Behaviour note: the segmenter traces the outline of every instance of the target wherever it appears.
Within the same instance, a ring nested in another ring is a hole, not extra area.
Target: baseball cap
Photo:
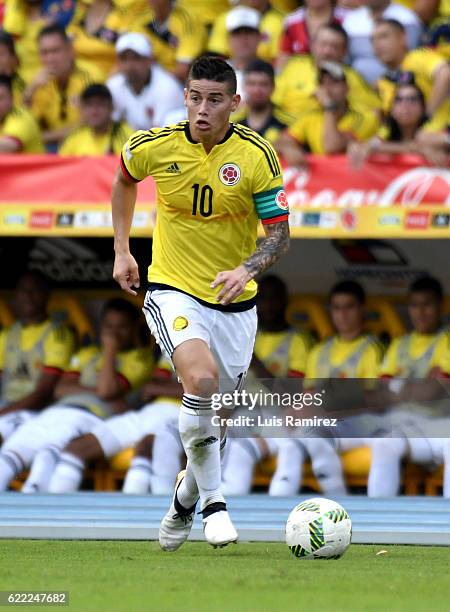
[[[124,34],[119,37],[116,43],[116,53],[120,54],[128,50],[132,51],[143,57],[152,57],[152,46],[149,40],[144,35],[139,33],[130,32]]]
[[[346,77],[345,72],[342,65],[336,62],[332,61],[324,61],[319,64],[318,69],[319,67],[319,73],[325,73],[332,77],[335,81],[346,81]]]
[[[259,31],[261,16],[257,10],[244,6],[239,6],[229,11],[226,17],[226,29],[228,32],[232,32],[240,28],[246,28]]]

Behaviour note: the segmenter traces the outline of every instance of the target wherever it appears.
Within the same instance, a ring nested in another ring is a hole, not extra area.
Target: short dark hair
[[[128,300],[121,298],[114,298],[107,301],[104,305],[101,312],[101,319],[103,320],[106,314],[112,311],[122,313],[128,317],[131,322],[137,323],[140,318],[140,312],[138,308]]]
[[[382,25],[388,25],[390,26],[398,32],[400,33],[404,33],[407,31],[406,30],[402,23],[395,19],[389,18],[381,18],[376,21],[375,26]]]
[[[38,37],[38,41],[39,41],[46,36],[55,35],[60,36],[63,41],[67,44],[71,42],[69,37],[66,32],[65,28],[60,25],[56,24],[52,24],[47,26],[40,30]]]
[[[0,86],[6,87],[12,95],[12,89],[13,91],[12,84],[12,80],[10,76],[2,74],[1,76],[0,74]]]
[[[222,57],[203,55],[194,61],[190,69],[188,77],[188,83],[192,80],[208,80],[227,84],[232,95],[236,94],[237,86],[236,75],[234,70]]]
[[[339,22],[331,22],[326,24],[321,25],[318,29],[316,35],[322,30],[327,29],[339,34],[344,41],[346,49],[349,44],[349,37],[346,31]]]
[[[250,73],[263,73],[267,75],[270,79],[273,84],[275,80],[275,74],[273,66],[267,62],[260,59],[255,59],[249,63],[244,72],[246,75]]]
[[[365,304],[366,299],[366,295],[364,290],[362,286],[357,282],[352,280],[345,280],[341,281],[334,285],[330,292],[329,297],[329,301],[334,295],[341,294],[348,294],[354,296],[361,305]]]
[[[1,45],[7,48],[10,54],[15,56],[17,57],[15,46],[14,39],[11,34],[3,30],[0,30],[0,45]]]
[[[82,103],[85,103],[94,98],[100,98],[107,101],[112,104],[113,102],[112,96],[110,91],[107,86],[99,83],[95,83],[88,86],[82,93],[80,98]]]
[[[426,292],[434,294],[434,295],[438,301],[442,301],[444,296],[443,291],[442,285],[437,279],[433,277],[428,275],[424,275],[415,280],[410,286],[409,290],[409,294]]]

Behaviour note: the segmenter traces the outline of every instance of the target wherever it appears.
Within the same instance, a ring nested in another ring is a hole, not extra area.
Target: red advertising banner
[[[414,156],[391,157],[380,156],[370,160],[359,170],[353,170],[345,156],[310,156],[307,169],[284,168],[284,179],[292,214],[290,220],[294,237],[334,237],[350,231],[359,236],[369,236],[430,237],[425,230],[429,227],[434,229],[432,237],[450,235],[450,170],[425,166],[422,158]],[[112,179],[118,164],[115,157],[93,158],[63,158],[56,156],[0,156],[0,235],[111,235],[110,195]],[[138,186],[138,201],[133,226],[135,235],[150,235],[154,224],[155,185],[152,179],[147,179]]]

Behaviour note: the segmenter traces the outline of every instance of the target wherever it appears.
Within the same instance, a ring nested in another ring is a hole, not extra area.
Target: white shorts
[[[112,457],[121,451],[134,446],[144,437],[152,434],[156,435],[160,429],[167,427],[172,430],[178,435],[179,406],[173,402],[159,401],[157,400],[146,405],[140,411],[131,411],[111,418],[98,424],[91,432],[97,439],[106,457]]]
[[[153,290],[146,293],[143,310],[150,330],[165,355],[171,360],[175,348],[187,340],[200,339],[206,342],[215,358],[219,371],[221,392],[230,392],[244,379],[252,357],[257,325],[256,307],[240,312],[225,312],[204,306],[188,295],[174,290]]]
[[[89,432],[102,419],[88,411],[76,408],[55,405],[46,409],[35,418],[28,421],[9,437],[3,446],[4,451],[10,450],[16,452],[23,460],[25,465],[29,465],[38,451],[47,447],[53,447],[61,451],[73,439]]]
[[[39,415],[40,413],[36,411],[19,410],[8,414],[0,416],[0,443],[5,441],[20,427],[27,421]]]

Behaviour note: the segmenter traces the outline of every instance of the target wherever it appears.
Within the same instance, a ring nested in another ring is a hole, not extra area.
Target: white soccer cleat
[[[231,543],[236,543],[238,539],[238,534],[231,521],[228,511],[224,510],[221,510],[210,515],[203,519],[203,525],[205,538],[207,542],[215,548],[226,546]]]
[[[183,470],[177,477],[173,499],[169,510],[162,520],[159,529],[159,541],[161,549],[168,552],[174,552],[187,540],[192,527],[195,510],[195,505],[188,509],[182,508],[176,498],[176,493],[187,471]]]

